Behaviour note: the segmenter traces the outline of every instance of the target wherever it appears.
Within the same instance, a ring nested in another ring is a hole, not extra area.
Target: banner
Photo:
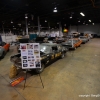
[[[22,43],[24,44],[20,44],[21,56],[22,65],[22,69],[30,69],[41,68],[41,64],[40,53],[40,47],[39,43]]]

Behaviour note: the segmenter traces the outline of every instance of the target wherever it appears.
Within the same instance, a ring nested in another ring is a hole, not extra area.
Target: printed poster
[[[21,56],[22,65],[22,69],[32,69],[41,68],[41,64],[40,53],[40,47],[39,43],[22,43],[24,44],[20,44]]]

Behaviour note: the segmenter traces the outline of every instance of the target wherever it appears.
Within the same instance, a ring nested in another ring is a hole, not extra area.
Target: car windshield
[[[50,46],[40,45],[40,51],[44,53],[50,53]]]
[[[68,44],[71,44],[72,42],[72,40],[67,41]]]
[[[72,43],[72,41],[73,41],[74,44],[77,40],[70,40],[69,39],[68,43]]]

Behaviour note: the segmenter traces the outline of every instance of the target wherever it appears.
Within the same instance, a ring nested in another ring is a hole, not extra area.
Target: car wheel
[[[65,53],[62,53],[61,55],[61,59],[63,59],[65,57]]]
[[[9,47],[7,51],[9,52]]]
[[[35,70],[38,75],[40,73],[43,72],[45,66],[42,62],[41,64],[41,68],[38,68]]]
[[[1,58],[4,58],[5,54],[5,52],[3,52]]]
[[[76,50],[76,47],[73,49]]]
[[[78,46],[81,47],[81,44]]]

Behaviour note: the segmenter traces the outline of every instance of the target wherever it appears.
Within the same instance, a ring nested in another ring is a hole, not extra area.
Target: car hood
[[[69,43],[66,42],[62,43],[62,45],[72,45],[72,43]]]
[[[88,39],[83,38],[80,38],[80,40],[86,40]]]

